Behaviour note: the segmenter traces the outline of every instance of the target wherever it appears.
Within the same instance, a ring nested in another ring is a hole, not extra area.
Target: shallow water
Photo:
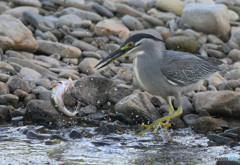
[[[80,131],[85,130],[93,135],[91,138],[73,139],[68,138],[68,129],[56,130],[49,130],[48,134],[57,132],[69,140],[68,142],[58,141],[53,145],[46,145],[44,140],[39,140],[27,139],[22,130],[27,126],[19,127],[10,127],[6,126],[0,128],[1,133],[0,138],[0,148],[3,152],[0,152],[0,164],[71,164],[96,164],[100,165],[115,164],[121,165],[122,164],[144,164],[148,165],[153,164],[157,165],[160,164],[215,164],[216,158],[227,157],[239,157],[240,147],[230,148],[227,146],[223,146],[207,147],[208,139],[203,135],[193,133],[189,128],[176,131],[170,131],[167,133],[163,131],[158,132],[160,136],[154,135],[150,132],[140,136],[130,131],[128,133],[122,134],[99,135],[94,133],[94,128],[84,127],[74,127],[74,129]]]

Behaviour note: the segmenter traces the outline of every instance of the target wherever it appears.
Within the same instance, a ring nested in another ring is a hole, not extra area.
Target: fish
[[[78,112],[78,110],[76,110],[73,112],[70,111],[65,107],[64,102],[64,95],[67,90],[71,87],[74,87],[74,84],[71,78],[67,79],[69,80],[64,80],[57,83],[53,84],[51,94],[51,102],[54,107],[58,112],[59,113],[64,115],[68,117],[75,117]]]

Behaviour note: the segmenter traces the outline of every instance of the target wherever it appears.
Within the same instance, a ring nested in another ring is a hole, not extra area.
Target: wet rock
[[[198,115],[196,114],[187,114],[189,115],[185,115],[183,118],[183,120],[187,125],[188,126],[193,126],[196,122],[198,118]]]
[[[56,140],[69,141],[67,139],[62,136],[57,134],[54,134],[50,136],[50,140]]]
[[[119,21],[111,19],[107,19],[102,21],[101,21],[96,24],[95,29],[96,30],[94,30],[96,34],[102,36],[102,35],[104,36],[115,35],[121,38],[127,39],[129,37],[130,33],[129,29],[123,24]]]
[[[119,83],[115,84],[114,84],[112,88],[110,90],[108,94],[108,98],[110,102],[115,103],[119,102],[120,100],[129,95],[133,93],[133,89],[131,89],[131,87],[127,85],[123,84],[117,84]]]
[[[80,109],[79,114],[82,116],[86,115],[91,114],[97,113],[97,109],[96,106],[90,105],[85,107],[84,107]]]
[[[238,137],[238,134],[229,132],[223,132],[225,133],[221,133],[218,135],[222,136],[234,139]]]
[[[102,120],[106,118],[106,115],[102,113],[98,112],[100,113],[89,114],[87,117],[94,120]]]
[[[133,123],[132,119],[121,113],[118,113],[111,116],[111,121],[116,121],[117,120],[123,123],[127,124],[132,125]]]
[[[32,25],[38,29],[44,32],[49,31],[53,31],[55,28],[55,24],[49,19],[48,19],[45,17],[41,15],[28,11],[24,11],[23,16],[24,20],[25,19]]]
[[[182,116],[184,116],[188,114],[189,114],[194,111],[193,105],[192,104],[187,97],[181,97],[182,108],[183,110]],[[176,110],[178,107],[177,102],[178,101],[174,100],[173,105],[175,108]]]
[[[112,84],[112,81],[106,78],[98,77],[83,77],[75,83],[75,87],[72,92],[73,96],[87,104],[91,104],[96,106],[100,106],[106,104],[108,100],[108,93],[111,88]]]
[[[72,130],[69,135],[70,138],[75,139],[81,139],[83,136],[81,133],[75,130]]]
[[[7,122],[11,122],[12,118],[11,112],[11,108],[10,110],[9,108],[5,106],[1,106],[0,109],[0,122],[4,122],[3,121]]]
[[[240,61],[240,50],[236,49],[233,49],[229,52],[228,57],[229,58],[233,60],[233,62],[235,62]]]
[[[7,85],[5,83],[1,82],[0,83],[0,95],[9,94],[9,89]]]
[[[101,133],[102,134],[107,135],[111,133],[115,133],[116,131],[116,130],[113,124],[109,124],[101,126],[96,129],[95,128],[95,132]]]
[[[221,37],[224,41],[228,39],[228,34],[230,31],[229,16],[227,7],[225,5],[217,4],[211,4],[213,5],[205,4],[198,4],[194,3],[196,4],[188,4],[184,9],[182,15],[182,21],[190,25],[194,29],[205,33],[214,34]],[[201,15],[201,17],[198,16]]]
[[[204,110],[208,111],[211,115],[215,116],[220,115],[225,117],[228,116],[238,118],[240,117],[239,108],[238,109],[240,102],[240,93],[232,91],[210,91],[206,92],[201,92],[194,94],[193,99],[193,104],[195,109],[198,113],[203,110]]]
[[[180,117],[177,117],[170,119],[169,123],[170,121],[171,124],[171,128],[175,129],[182,128],[186,128],[186,124],[182,121]]]
[[[79,58],[81,56],[82,52],[77,48],[73,46],[67,45],[60,43],[49,41],[39,40],[37,41],[39,46],[38,49],[38,51],[45,53],[50,55],[53,54],[57,53],[58,54],[62,57],[73,58]]]
[[[92,45],[80,40],[76,40],[71,44],[74,46],[84,51],[97,51],[98,49],[98,48]]]
[[[240,127],[234,127],[236,128],[232,128],[224,131],[224,133],[231,133],[238,134],[239,138],[240,136]]]
[[[13,17],[6,15],[1,15],[0,18],[0,45],[2,48],[2,50],[6,50],[10,49],[17,50],[21,50],[25,51],[34,52],[36,51],[38,45],[36,41],[33,37],[31,31],[27,28],[17,19]]]
[[[28,82],[25,81],[18,77],[12,77],[8,80],[7,84],[10,90],[10,91],[14,92],[15,90],[20,89],[28,93],[32,90],[31,89]]]
[[[89,20],[95,22],[102,20],[102,17],[99,15],[93,12],[83,10],[72,7],[68,7],[61,11],[61,15],[72,14],[74,14],[78,16],[83,20]]]
[[[113,17],[114,16],[112,12],[103,6],[99,5],[98,3],[94,3],[92,6],[93,9],[96,10],[97,13],[103,16],[105,16],[109,18],[109,17]]]
[[[23,12],[26,11],[32,12],[37,14],[39,13],[39,9],[34,7],[23,6],[19,6],[21,7],[18,7],[8,10],[5,12],[4,13],[4,14],[14,16],[12,17],[18,18],[23,17]]]
[[[233,139],[225,137],[217,135],[208,135],[208,138],[212,141],[218,144],[223,145],[225,145],[231,142],[229,141],[233,141],[231,140]]]
[[[41,6],[41,4],[39,0],[13,0],[10,2],[12,2],[17,5],[20,6],[31,6],[40,8]]]
[[[119,3],[115,5],[116,7],[117,14],[118,13],[122,15],[126,15],[127,14],[134,17],[141,17],[142,13],[129,6],[125,4],[123,4]]]
[[[11,105],[15,107],[16,107],[19,100],[20,99],[16,96],[11,94],[3,94],[5,95],[0,95],[0,104],[5,105]]]
[[[240,161],[231,161],[223,160],[225,161],[220,160],[216,162],[216,165],[240,165]]]
[[[85,74],[89,75],[99,72],[99,70],[98,70],[95,68],[94,68],[99,62],[100,61],[94,58],[83,58],[85,59],[81,62],[80,62],[79,66],[79,70],[81,73],[85,73]]]
[[[182,51],[186,52],[195,53],[199,50],[199,45],[197,41],[193,38],[185,36],[175,36],[173,37],[169,37],[166,41],[167,43],[171,43],[166,45],[168,49],[173,49],[178,51]]]
[[[50,101],[35,100],[31,100],[27,105],[26,107],[26,111],[24,117],[24,121],[32,121],[32,123],[44,125],[50,128],[56,128],[64,126],[67,126],[75,124],[75,119],[65,117],[59,114],[51,104]]]
[[[228,128],[228,123],[226,123],[226,121],[220,119],[216,119],[211,117],[205,116],[207,117],[202,117],[198,118],[193,126],[194,131],[198,132],[199,133],[206,133],[210,131],[222,131],[222,127],[226,128],[227,126]]]
[[[136,92],[131,95],[124,98],[117,103],[114,107],[114,112],[116,113],[120,113],[124,114],[132,119],[135,124],[140,124],[144,122],[146,124],[148,124],[154,120],[160,118],[160,116],[153,105],[152,104],[149,98],[145,93],[141,92]]]
[[[183,15],[182,14],[182,12],[184,8],[184,3],[182,1],[178,0],[157,0],[156,5],[156,7],[164,11],[171,12],[179,16]]]
[[[47,139],[51,136],[48,135],[38,134],[34,131],[33,130],[29,130],[26,134],[26,137],[30,139],[34,139],[43,140]]]
[[[129,15],[124,15],[126,16],[122,17],[122,22],[131,30],[140,30],[144,29],[143,25],[142,24],[138,19],[134,17]]]

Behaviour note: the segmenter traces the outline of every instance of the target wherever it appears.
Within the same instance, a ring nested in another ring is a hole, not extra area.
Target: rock
[[[58,75],[41,66],[35,64],[33,63],[35,62],[30,59],[22,59],[11,57],[9,58],[8,59],[8,63],[9,63],[13,62],[18,64],[23,67],[27,67],[37,71],[39,73],[44,77],[47,76],[45,77],[49,77],[53,79],[57,79]]]
[[[47,89],[51,89],[52,85],[50,80],[45,78],[41,78],[36,81],[36,85],[45,87]]]
[[[84,73],[88,75],[94,74],[98,72],[100,72],[95,68],[94,68],[99,62],[100,61],[94,58],[84,58],[84,59],[81,63],[80,61],[79,67],[79,71],[82,73]]]
[[[193,38],[185,36],[175,36],[173,37],[169,37],[166,41],[167,43],[171,43],[170,44],[166,44],[167,48],[169,49],[173,49],[178,51],[182,51],[186,52],[195,53],[199,50],[199,45],[197,41]]]
[[[63,58],[62,61],[68,64],[78,65],[77,64],[79,63],[78,58]]]
[[[224,42],[217,37],[217,36],[211,34],[210,33],[207,37],[209,43],[215,44],[219,45],[218,44],[220,45],[224,43]]]
[[[226,73],[225,76],[228,80],[230,80],[234,79],[235,80],[240,79],[240,69],[235,69],[231,70],[231,71]]]
[[[28,52],[20,51],[7,50],[5,53],[8,57],[16,57],[24,59],[28,58],[26,59],[33,59],[34,57],[34,55],[33,54]]]
[[[140,21],[136,18],[132,16],[126,15],[123,17],[122,18],[122,22],[131,30],[140,30],[144,29],[144,27]]]
[[[114,78],[122,80],[129,82],[131,82],[133,78],[133,72],[126,68],[122,69],[121,68],[118,72],[117,76]]]
[[[16,77],[12,77],[8,80],[7,84],[11,92],[13,92],[18,89],[22,90],[28,93],[32,90],[31,87],[30,87],[28,82],[21,79],[22,78]]]
[[[95,120],[102,120],[106,119],[106,114],[100,113],[101,112],[96,112],[98,113],[95,113],[87,115],[88,118]]]
[[[235,161],[231,160],[227,161],[229,160],[218,160],[216,163],[216,165],[240,165],[240,161]],[[234,156],[233,158],[235,158]],[[231,143],[230,142],[230,144],[231,144]]]
[[[186,126],[193,126],[196,122],[198,118],[198,115],[196,114],[188,114],[183,117],[183,121],[188,125]]]
[[[97,13],[103,16],[105,16],[109,18],[109,17],[113,17],[114,16],[112,12],[103,6],[99,5],[98,3],[94,3],[92,6],[93,9],[96,10]]]
[[[7,106],[1,106],[0,109],[0,122],[4,122],[3,121],[7,122],[11,122],[12,118],[11,112],[11,108],[10,110]]]
[[[238,134],[239,138],[240,136],[240,127],[238,126],[239,127],[232,128],[224,131],[224,133],[231,133]]]
[[[42,77],[42,75],[38,72],[30,68],[24,67],[23,66],[19,72],[19,74],[22,78],[26,76],[28,77],[32,77],[36,80]]]
[[[83,77],[75,83],[75,87],[72,92],[72,95],[77,98],[77,99],[82,101],[87,104],[91,104],[97,106],[101,106],[107,103],[108,99],[108,93],[111,88],[112,84],[112,81],[106,78],[98,77]]]
[[[62,136],[57,134],[54,134],[50,136],[50,140],[56,140],[69,141],[67,139]]]
[[[89,106],[83,107],[81,108],[79,112],[80,116],[83,116],[91,114],[97,113],[97,109],[96,106],[90,105]]]
[[[85,58],[86,57],[94,58],[98,59],[98,60],[102,58],[100,54],[96,52],[92,51],[83,51],[82,54]]]
[[[87,30],[83,29],[74,29],[71,33],[72,36],[79,38],[90,37],[88,38],[93,37],[93,33]]]
[[[7,85],[3,82],[0,82],[0,95],[9,94],[9,89]]]
[[[228,137],[234,139],[236,139],[238,136],[238,134],[229,132],[230,133],[227,132],[222,133],[218,134],[221,136]]]
[[[178,0],[157,0],[156,5],[156,7],[162,10],[167,12],[171,12],[179,16],[183,15],[182,14],[182,12],[184,8],[184,3],[182,1]]]
[[[221,4],[210,4],[212,5],[206,4],[198,4],[194,3],[196,4],[188,4],[184,9],[182,15],[182,21],[188,24],[194,29],[198,31],[211,34],[216,34],[214,35],[218,36],[225,41],[229,38],[228,34],[230,31],[229,17],[228,10],[226,6]],[[201,17],[198,16],[201,15]]]
[[[35,59],[41,61],[45,62],[51,65],[52,68],[59,68],[61,66],[59,60],[58,60],[55,58],[44,56],[35,56]]]
[[[10,76],[10,75],[0,73],[0,81],[5,82],[7,82]]]
[[[210,115],[216,116],[220,115],[221,116],[227,117],[227,116],[236,118],[240,118],[239,108],[238,108],[240,105],[240,93],[232,91],[210,91],[206,92],[203,92],[195,93],[193,97],[193,103],[194,107],[197,112],[198,113],[203,110],[204,110],[208,111]]]
[[[229,141],[234,141],[232,139],[225,137],[217,135],[215,135],[211,134],[213,135],[208,135],[208,138],[212,141],[216,143],[221,145],[225,145],[229,143],[231,142]]]
[[[100,134],[107,135],[111,133],[115,133],[116,131],[116,130],[113,124],[109,124],[101,126],[96,129],[95,128],[95,132],[102,133]]]
[[[230,22],[233,22],[238,20],[239,19],[239,15],[234,11],[232,10],[228,10],[229,12],[229,16]]]
[[[211,117],[205,116],[207,117],[202,117],[198,118],[193,126],[194,131],[198,132],[199,133],[206,133],[210,131],[222,131],[222,127],[228,127],[228,123],[227,125],[226,121],[220,119],[216,119]]]
[[[173,129],[186,128],[186,124],[184,123],[180,117],[177,117],[170,119],[169,123],[171,123],[171,128]]]
[[[163,26],[164,24],[165,23],[161,20],[160,20],[157,18],[156,17],[144,14],[142,17],[144,20],[155,26]]]
[[[97,23],[94,30],[96,34],[102,36],[102,35],[104,36],[115,35],[121,38],[127,39],[129,37],[130,33],[129,29],[123,24],[120,21],[111,19],[106,19]]]
[[[35,32],[36,38],[43,39],[41,40],[46,40],[50,41],[57,42],[58,40],[55,35],[51,32],[50,31],[44,32],[41,31],[37,29]]]
[[[74,46],[84,51],[97,51],[98,49],[98,48],[92,45],[80,40],[76,40],[71,44]]]
[[[114,84],[112,88],[110,90],[108,94],[108,100],[113,103],[115,104],[127,96],[128,96],[133,93],[133,89],[131,89],[131,87],[127,85],[123,84],[116,83],[118,84]]]
[[[158,12],[156,15],[156,17],[165,22],[169,21],[176,18],[176,15],[174,13],[170,12]]]
[[[53,31],[55,28],[55,24],[49,19],[41,15],[28,11],[24,11],[23,14],[23,18],[25,19],[32,25],[38,29],[44,32],[49,31]]]
[[[235,62],[240,61],[240,50],[236,49],[233,49],[229,52],[228,57],[229,58],[233,60],[233,62]]]
[[[124,98],[117,103],[114,107],[114,112],[116,113],[120,113],[124,114],[132,119],[135,124],[143,124],[141,123],[149,124],[160,117],[160,116],[153,105],[152,104],[149,98],[146,94],[147,93],[140,92],[136,92]]]
[[[240,48],[240,29],[237,29],[235,33],[233,30],[231,37],[229,41],[229,45],[231,48],[238,49]]]
[[[73,27],[73,26],[76,22],[80,22],[81,20],[82,19],[78,16],[74,14],[68,14],[64,15],[60,17],[59,18],[57,24],[58,27],[61,27],[65,25],[65,26],[69,27]]]
[[[42,124],[50,128],[56,128],[64,126],[67,126],[75,124],[75,119],[65,117],[59,114],[51,104],[50,101],[36,100],[32,100],[27,104],[26,109],[26,111],[24,117],[24,121],[30,121],[33,123],[38,124]]]
[[[125,4],[118,3],[115,5],[116,7],[117,14],[118,13],[122,15],[126,15],[127,14],[134,17],[141,17],[142,15],[142,13],[129,6]]]
[[[207,80],[209,85],[213,85],[214,87],[218,87],[219,85],[224,83],[225,80],[226,82],[225,78],[224,78],[217,72],[213,74],[208,78],[205,80]]]
[[[6,62],[0,61],[0,71],[8,74],[17,74],[15,70],[11,65]]]
[[[7,50],[11,49],[16,50],[21,50],[31,52],[35,52],[38,46],[37,42],[36,41],[32,35],[31,31],[22,24],[22,22],[15,18],[11,16],[5,15],[0,15],[0,46],[2,49],[3,50]]]
[[[82,53],[81,50],[73,46],[67,45],[60,43],[49,41],[39,40],[37,41],[39,46],[38,49],[39,52],[42,52],[50,55],[53,54],[57,53],[58,54],[62,57],[73,58],[78,58],[80,57]]]
[[[81,139],[83,137],[81,133],[75,130],[72,130],[69,135],[70,138],[75,139]]]
[[[15,95],[20,99],[24,98],[27,94],[28,93],[22,90],[18,89],[16,90],[15,90],[13,94]]]
[[[181,97],[182,108],[183,110],[182,116],[184,116],[188,114],[189,114],[194,111],[192,104],[187,97]],[[174,100],[173,105],[175,108],[176,110],[178,107],[177,102],[178,101]]]
[[[30,139],[34,139],[43,140],[47,139],[51,136],[49,135],[37,134],[35,131],[31,130],[30,130],[26,133],[26,137]]]
[[[5,95],[0,95],[0,104],[3,105],[12,105],[12,106],[16,107],[19,100],[20,99],[16,96],[11,94],[3,94]]]
[[[102,17],[99,15],[93,12],[83,10],[72,7],[67,7],[69,8],[64,8],[66,9],[62,10],[60,14],[63,15],[70,14],[74,14],[78,16],[83,20],[89,20],[94,22],[98,22],[98,21],[102,20]]]
[[[39,100],[50,101],[51,101],[51,91],[45,90],[47,91],[40,91],[39,94]]]
[[[39,0],[14,0],[10,1],[13,2],[13,3],[18,5],[19,6],[31,6],[39,8],[41,7],[41,4]]]
[[[227,56],[222,52],[217,50],[211,49],[207,49],[206,51],[209,57],[213,57],[219,59],[225,58]]]
[[[18,18],[23,17],[23,12],[26,11],[32,12],[37,14],[39,13],[39,9],[34,7],[21,6],[19,7],[18,7],[8,10],[5,12],[4,13],[4,14],[14,16],[12,17]]]

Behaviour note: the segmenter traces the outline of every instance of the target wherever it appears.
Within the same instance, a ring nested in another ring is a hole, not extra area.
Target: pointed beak
[[[96,69],[100,69],[104,67],[112,62],[123,55],[129,50],[131,49],[127,49],[121,50],[122,49],[118,49],[112,53],[108,56],[99,62],[94,68],[99,67]],[[102,66],[98,67],[100,64],[104,64]]]

